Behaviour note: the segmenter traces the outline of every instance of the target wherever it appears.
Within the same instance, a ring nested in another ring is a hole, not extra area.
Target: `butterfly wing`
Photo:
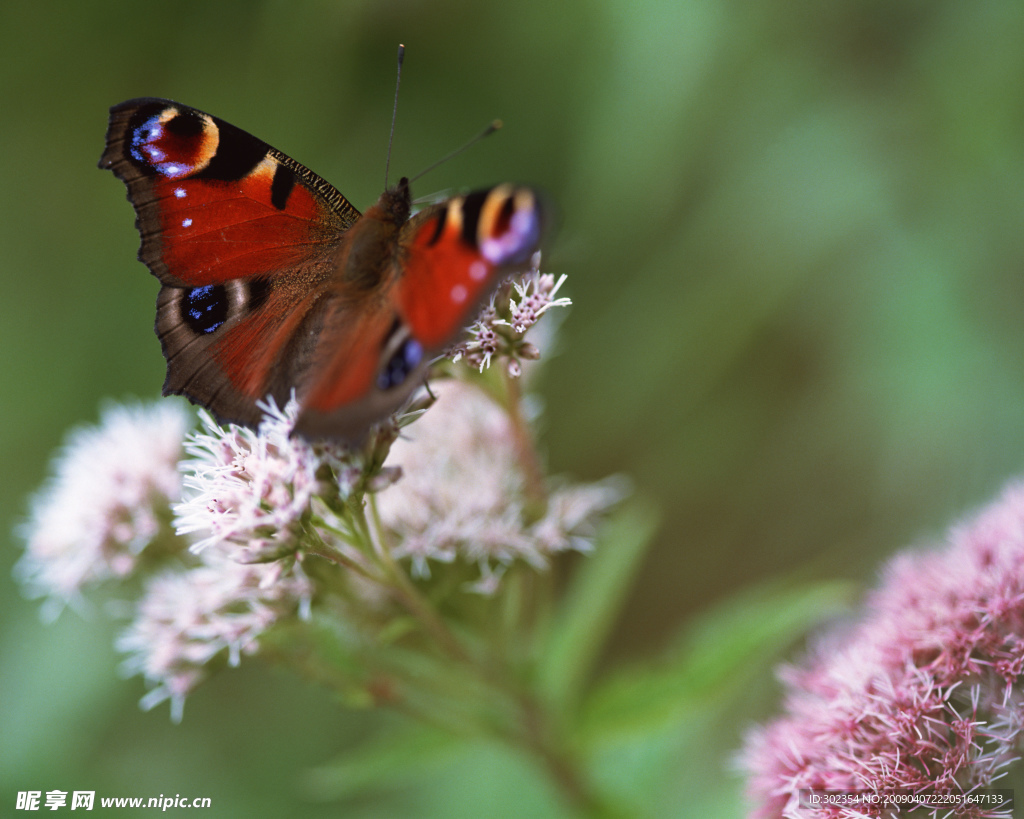
[[[127,186],[142,240],[139,257],[163,285],[158,301],[156,329],[169,365],[163,393],[185,394],[223,419],[255,424],[261,416],[254,403],[268,394],[283,402],[292,387],[301,382],[313,356],[311,337],[323,320],[317,306],[332,274],[332,258],[345,232],[361,216],[339,191],[307,168],[244,131],[201,111],[164,99],[136,99],[112,107],[105,151],[99,166],[113,171]]]
[[[504,184],[457,197],[420,214],[408,223],[401,240],[406,271],[397,284],[396,299],[414,337],[427,349],[436,354],[452,343],[464,327],[472,321],[481,306],[490,296],[503,276],[526,265],[540,243],[542,224],[540,198],[533,189]]]
[[[453,342],[474,317],[505,274],[525,265],[539,244],[543,224],[539,196],[531,188],[502,185],[450,199],[420,212],[399,229],[390,270],[380,277],[388,283],[386,292],[364,307],[356,322],[339,309],[331,317],[324,337],[345,337],[345,343],[324,343],[322,362],[314,367],[314,377],[295,430],[309,438],[334,437],[359,441],[370,424],[399,409],[425,378],[431,361]]]

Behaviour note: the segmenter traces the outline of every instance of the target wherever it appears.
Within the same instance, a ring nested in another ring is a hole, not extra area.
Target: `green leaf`
[[[848,607],[852,586],[844,582],[831,582],[785,589],[777,583],[759,587],[730,598],[686,628],[676,646],[659,662],[630,667],[611,676],[589,697],[584,714],[584,727],[594,740],[601,734],[619,731],[637,732],[652,726],[660,726],[730,697],[779,652],[814,626]]]
[[[370,790],[386,788],[395,784],[425,777],[442,764],[457,748],[458,740],[451,734],[425,725],[409,722],[402,728],[383,731],[371,740],[356,748],[346,750],[344,757],[309,771],[304,778],[304,790],[309,798],[320,801],[332,801],[354,797]]]
[[[648,815],[715,816],[739,815],[739,779],[728,775],[729,759],[735,750],[735,711],[747,700],[772,660],[815,625],[847,607],[851,584],[835,582],[787,588],[775,582],[734,596],[691,624],[660,662],[635,665],[616,673],[596,688],[582,708],[577,743],[588,755],[591,780],[601,782],[605,792],[622,802],[647,806]]]
[[[656,528],[658,515],[649,504],[634,499],[607,521],[599,537],[593,555],[582,563],[552,623],[538,673],[539,688],[556,707],[568,707],[576,697],[608,635]]]
[[[542,819],[569,819],[573,816],[542,769],[526,756],[499,743],[480,738],[459,739],[446,732],[409,721],[393,727],[330,764],[311,770],[304,780],[306,796],[317,801],[337,801],[371,797],[369,814],[359,813],[359,802],[353,802],[344,812],[345,816],[382,815],[396,817],[444,816],[448,819],[474,819],[483,815],[495,819],[516,819],[525,815]]]

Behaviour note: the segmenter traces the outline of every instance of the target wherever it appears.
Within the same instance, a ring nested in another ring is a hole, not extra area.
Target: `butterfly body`
[[[257,402],[269,395],[282,405],[294,390],[302,406],[295,431],[305,437],[361,441],[373,424],[401,407],[425,378],[431,359],[450,345],[506,273],[524,265],[540,243],[541,217],[538,197],[531,188],[501,185],[435,204],[411,217],[411,194],[404,178],[361,215],[336,188],[302,165],[249,134],[201,111],[167,100],[139,98],[113,107],[101,167],[111,169],[127,186],[142,241],[139,256],[161,283],[155,327],[168,365],[164,394],[183,394],[224,420],[255,426],[262,416]]]

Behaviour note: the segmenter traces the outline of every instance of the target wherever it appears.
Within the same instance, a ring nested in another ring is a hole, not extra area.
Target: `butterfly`
[[[404,177],[362,214],[332,185],[306,167],[243,130],[196,109],[162,98],[129,99],[111,109],[105,149],[99,164],[125,182],[141,237],[140,258],[160,282],[155,329],[168,365],[163,394],[183,394],[222,420],[255,427],[263,415],[257,403],[269,396],[282,406],[294,391],[300,405],[294,431],[305,438],[361,443],[372,426],[403,406],[426,377],[432,359],[453,342],[508,273],[524,267],[539,245],[544,221],[540,197],[533,188],[502,184],[436,203],[413,215],[409,181]]]

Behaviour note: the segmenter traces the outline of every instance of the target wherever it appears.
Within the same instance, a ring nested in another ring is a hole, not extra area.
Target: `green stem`
[[[302,550],[308,555],[313,555],[325,559],[342,567],[350,570],[372,581],[380,582],[381,578],[370,571],[368,566],[345,555],[341,552],[327,544],[312,527],[307,533],[307,541]]]
[[[577,812],[583,815],[595,817],[606,817],[612,815],[607,806],[596,796],[574,757],[557,737],[557,730],[553,724],[552,714],[530,692],[521,692],[516,699],[522,718],[519,730],[507,739],[538,759],[568,804]]]
[[[533,692],[521,684],[516,673],[499,657],[491,657],[492,662],[474,656],[463,644],[434,606],[415,585],[404,569],[394,558],[373,495],[354,492],[347,505],[353,522],[380,574],[356,563],[327,545],[308,547],[307,551],[354,570],[376,582],[419,623],[445,657],[465,668],[503,705],[498,709],[505,714],[489,726],[502,740],[537,760],[568,804],[581,815],[606,818],[612,814],[594,793],[577,760],[567,749],[561,737],[560,719]],[[522,393],[519,381],[506,373],[504,403],[510,420],[517,459],[524,478],[524,493],[528,501],[542,509],[547,500],[546,481],[529,426],[523,413]],[[431,716],[399,701],[387,704],[422,719]]]
[[[364,504],[359,504],[355,511],[356,518],[372,545],[381,567],[385,571],[388,582],[383,584],[388,593],[416,619],[449,657],[461,663],[474,665],[471,658],[434,608],[420,593],[404,571],[394,559],[390,549],[384,541],[384,532],[374,498],[372,494],[366,502],[370,504],[373,516],[373,526],[367,517]]]
[[[522,391],[519,378],[514,377],[506,372],[504,376],[506,409],[511,423],[517,458],[525,479],[524,493],[529,501],[539,504],[547,504],[547,489],[543,469],[539,459],[531,431],[523,412]]]

